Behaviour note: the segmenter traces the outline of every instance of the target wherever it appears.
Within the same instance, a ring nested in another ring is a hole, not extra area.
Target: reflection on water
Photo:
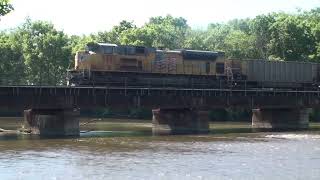
[[[0,141],[0,179],[135,179],[238,179],[320,179],[320,131],[313,131],[282,133],[248,133],[247,124],[241,124],[234,127],[236,131],[232,131],[226,127],[216,129],[219,133],[213,133],[209,135],[187,136],[151,136],[150,124],[144,123],[134,123],[122,128],[114,122],[102,123],[84,128],[80,138],[62,139],[41,139],[35,136],[18,136],[15,140],[4,138]],[[116,132],[102,126],[113,126]],[[242,129],[243,133],[237,133]],[[85,130],[96,130],[89,132]]]

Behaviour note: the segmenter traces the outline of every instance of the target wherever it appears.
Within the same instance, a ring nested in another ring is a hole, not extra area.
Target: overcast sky
[[[240,18],[255,17],[256,15],[282,11],[285,12],[295,12],[299,9],[304,10],[308,10],[313,8],[320,7],[320,0],[155,0],[65,0],[11,0],[15,10],[11,13],[3,17],[0,22],[0,29],[6,29],[15,27],[24,22],[27,16],[34,20],[42,20],[51,21],[58,29],[63,30],[69,34],[87,34],[99,31],[108,30],[113,26],[117,24],[122,20],[129,20],[138,25],[143,25],[150,17],[170,14],[174,16],[180,16],[186,18],[190,26],[194,28],[205,28],[208,23],[217,22],[221,22],[236,18]]]

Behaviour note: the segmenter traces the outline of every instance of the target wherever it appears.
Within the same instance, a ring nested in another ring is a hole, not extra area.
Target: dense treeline
[[[51,23],[42,21],[33,21],[27,18],[25,23],[14,29],[0,32],[0,84],[29,84],[58,85],[65,84],[66,78],[66,69],[72,67],[75,52],[83,49],[85,44],[89,42],[108,42],[117,44],[138,45],[172,49],[186,48],[204,50],[225,51],[227,58],[252,59],[261,59],[293,61],[305,61],[320,62],[320,7],[309,11],[301,12],[297,12],[293,14],[281,13],[273,13],[265,15],[260,15],[251,19],[235,19],[225,23],[212,23],[205,29],[197,30],[190,27],[185,19],[181,17],[173,17],[169,15],[164,17],[152,17],[147,23],[140,27],[137,26],[132,22],[124,20],[110,30],[104,31],[82,36],[68,35],[61,31],[56,29]],[[220,110],[220,114],[224,114],[232,119],[229,110]],[[212,119],[218,119],[219,114],[214,114]]]

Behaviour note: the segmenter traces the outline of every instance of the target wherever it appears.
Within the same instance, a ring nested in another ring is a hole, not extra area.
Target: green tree
[[[205,41],[205,46],[210,50],[217,51],[215,50],[224,51],[227,49],[226,42],[226,38],[231,31],[232,31],[231,27],[228,26],[224,24],[211,24],[209,26],[208,25],[207,36],[204,41]]]
[[[252,19],[246,18],[248,19],[235,19],[228,22],[227,25],[234,30],[238,30],[243,32],[247,34],[251,34],[251,29],[250,27]]]
[[[189,28],[187,24],[185,19],[181,18],[175,18],[169,15],[165,17],[156,17],[150,18],[149,22],[143,26],[139,28],[135,27],[131,28],[127,28],[123,31],[121,31],[120,38],[120,44],[137,45],[150,46],[154,47],[163,48],[174,49],[183,47],[187,31]]]
[[[7,85],[11,85],[24,84],[25,71],[23,55],[22,54],[20,45],[15,41],[13,39],[11,34],[9,33],[2,32],[1,34],[0,32],[0,55],[1,53],[0,60],[0,84]]]
[[[153,40],[154,42],[153,36],[154,38],[153,31],[148,28],[144,26],[145,27],[138,28],[134,28],[126,30],[125,32],[121,34],[120,40],[120,44],[130,45],[145,46],[149,47],[153,46]]]
[[[271,33],[270,28],[275,21],[275,14],[271,14],[267,15],[260,15],[254,18],[251,22],[251,28],[252,32],[255,37],[255,46],[258,51],[259,55],[257,55],[261,58],[266,59],[271,55],[268,48],[271,38]]]
[[[246,34],[245,32],[238,30],[233,30],[227,35],[225,39],[225,43],[226,49],[223,50],[225,51],[227,56],[231,58],[236,58],[240,59],[245,58],[243,59],[257,58],[257,54],[256,49],[254,45],[254,36]]]
[[[316,61],[319,62],[320,60],[320,8],[315,8],[317,9],[312,9],[311,11],[307,11],[302,14],[300,18],[305,19],[306,23],[307,23],[311,30],[312,36],[314,37],[315,43],[315,49],[316,49],[314,53],[309,55],[310,60]]]
[[[0,0],[0,18],[5,15],[12,11],[14,9],[12,5],[9,3],[11,1],[7,0]]]
[[[68,68],[71,53],[71,49],[68,45],[68,39],[66,35],[61,31],[57,31],[52,24],[47,22],[39,21],[32,22],[31,20],[27,20],[25,23],[14,32],[14,41],[18,42],[21,46],[24,60],[26,75],[27,84],[57,85],[65,83],[65,77],[67,66]]]
[[[303,61],[310,60],[309,55],[315,53],[316,49],[316,43],[310,27],[306,21],[298,16],[285,14],[279,14],[275,23],[272,24],[270,28],[271,34],[271,38],[269,46],[272,56],[277,59],[296,61]]]
[[[204,50],[208,50],[208,46],[205,44],[205,40],[208,34],[206,31],[196,30],[191,30],[191,29],[187,31],[185,40],[183,44],[183,48],[192,49]]]
[[[172,17],[171,15],[167,15],[166,17],[161,17],[161,16],[150,18],[150,21],[145,25],[146,27],[150,32],[149,34],[153,36],[153,41],[152,46],[156,47],[160,47],[172,49],[180,48],[182,47],[185,40],[186,33],[189,27],[186,20],[185,19],[181,17],[177,18]]]
[[[130,22],[128,21],[124,20],[120,22],[119,25],[114,26],[111,31],[98,32],[97,35],[94,36],[94,38],[96,42],[106,42],[118,44],[121,44],[121,37],[122,33],[132,29],[135,29],[136,27],[137,26],[132,23],[134,22]]]

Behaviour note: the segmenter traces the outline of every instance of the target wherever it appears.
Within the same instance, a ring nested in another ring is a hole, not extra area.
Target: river
[[[104,179],[138,179],[153,179],[157,180],[178,179],[279,179],[320,179],[320,135],[319,124],[312,125],[313,129],[308,131],[289,132],[252,133],[247,123],[219,123],[211,124],[212,132],[208,135],[168,136],[151,136],[151,123],[147,121],[114,121],[92,123],[85,126],[79,138],[57,139],[42,139],[36,136],[7,134],[0,136],[0,180],[14,179],[54,179],[91,179],[95,180]],[[1,123],[1,128],[13,129],[21,123],[20,119],[11,119]]]

